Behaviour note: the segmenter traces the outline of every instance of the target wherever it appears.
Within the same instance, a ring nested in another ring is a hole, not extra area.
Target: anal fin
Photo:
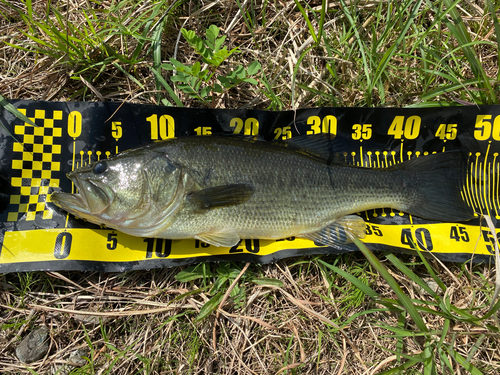
[[[216,232],[212,232],[200,233],[194,237],[199,240],[214,246],[221,247],[232,247],[238,244],[240,240],[239,236],[234,230],[230,229],[226,229],[221,231]]]
[[[302,235],[300,236],[311,240],[318,244],[327,246],[338,247],[345,244],[353,243],[348,234],[349,233],[355,237],[361,239],[365,237],[366,224],[361,217],[354,215],[349,215],[340,218],[318,231]]]

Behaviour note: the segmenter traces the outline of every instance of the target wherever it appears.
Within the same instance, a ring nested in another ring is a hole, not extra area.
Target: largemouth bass
[[[179,239],[195,238],[216,246],[234,246],[242,239],[278,239],[294,236],[310,239],[325,245],[337,247],[348,241],[345,235],[346,231],[359,238],[364,238],[365,226],[363,219],[353,213],[379,208],[390,208],[426,219],[450,222],[465,221],[474,217],[461,197],[464,162],[460,153],[452,152],[424,156],[384,169],[374,169],[355,167],[327,160],[328,154],[324,152],[324,142],[311,137],[300,147],[284,143],[257,141],[228,136],[184,137],[155,143],[125,152],[74,171],[67,175],[78,188],[78,194],[55,192],[50,196],[53,203],[74,215],[97,224],[102,224],[133,236]]]

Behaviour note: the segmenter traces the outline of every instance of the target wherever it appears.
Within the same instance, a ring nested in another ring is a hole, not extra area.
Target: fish
[[[357,213],[379,208],[393,209],[425,219],[446,222],[458,222],[470,220],[474,215],[461,197],[466,163],[461,152],[445,152],[422,156],[385,168],[370,168],[347,165],[333,151],[331,142],[323,137],[301,136],[290,142],[274,142],[245,137],[212,135],[203,137],[188,136],[165,140],[127,151],[70,172],[66,175],[76,186],[78,193],[53,192],[50,199],[55,205],[78,217],[135,236],[173,239],[197,239],[211,245],[229,247],[237,245],[241,239],[279,239],[293,237],[309,239],[318,244],[338,248],[351,241],[351,237],[364,238],[367,224]]]

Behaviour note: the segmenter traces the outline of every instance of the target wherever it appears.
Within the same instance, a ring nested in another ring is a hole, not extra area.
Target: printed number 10
[[[154,140],[162,139],[163,140],[175,137],[175,122],[173,117],[169,115],[163,115],[158,119],[158,114],[154,114],[149,117],[145,119],[150,122],[151,128],[151,139]]]

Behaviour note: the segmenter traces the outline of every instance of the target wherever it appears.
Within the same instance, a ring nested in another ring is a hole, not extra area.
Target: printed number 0
[[[80,112],[76,111],[73,111],[69,113],[68,118],[68,125],[67,132],[68,130],[68,135],[73,138],[76,138],[80,136],[82,131],[82,116]]]
[[[72,241],[72,234],[68,232],[62,232],[57,235],[55,243],[54,252],[54,257],[58,259],[64,259],[68,257],[70,253]]]

